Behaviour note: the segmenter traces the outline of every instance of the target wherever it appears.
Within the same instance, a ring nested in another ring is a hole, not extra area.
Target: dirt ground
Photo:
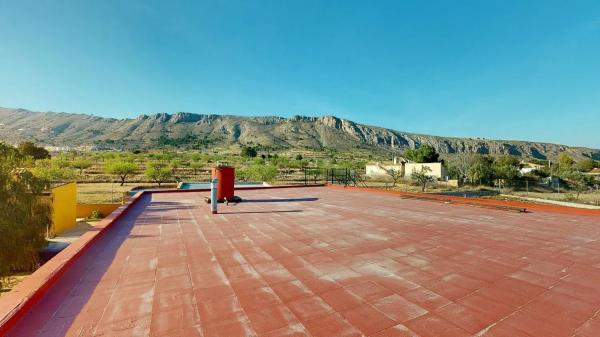
[[[560,201],[573,202],[594,205],[600,205],[600,192],[592,192],[584,193],[580,194],[578,199],[576,199],[577,195],[573,192],[562,193],[554,193],[524,192],[520,191],[509,193],[512,195],[532,198],[536,198]]]

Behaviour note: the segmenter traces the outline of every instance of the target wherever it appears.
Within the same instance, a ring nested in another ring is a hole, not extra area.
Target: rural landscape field
[[[600,19],[600,2],[588,0],[457,1],[268,1],[143,0],[67,1],[0,0],[0,337],[600,337]]]
[[[222,163],[236,167],[236,181],[265,183],[272,185],[330,183],[390,190],[499,199],[527,200],[535,203],[560,202],[600,207],[600,175],[592,174],[600,168],[596,150],[573,148],[558,145],[529,143],[521,146],[526,151],[537,148],[550,150],[536,150],[538,157],[506,154],[504,147],[493,154],[482,154],[481,147],[493,142],[462,140],[454,141],[478,144],[459,153],[438,153],[436,147],[426,143],[402,147],[393,145],[393,140],[387,145],[365,143],[355,137],[355,149],[346,149],[347,143],[338,150],[335,146],[314,148],[295,145],[280,146],[256,144],[252,142],[243,144],[237,139],[229,139],[221,144],[209,142],[199,142],[197,134],[189,134],[180,138],[168,138],[162,135],[135,149],[126,149],[118,146],[108,149],[96,149],[92,147],[49,146],[43,147],[25,139],[21,142],[3,146],[3,156],[18,160],[11,163],[27,170],[42,185],[48,187],[72,181],[77,181],[77,204],[123,203],[138,190],[152,188],[176,188],[181,183],[207,183],[211,181],[212,169]],[[408,173],[393,168],[384,169],[395,158],[417,162],[440,162],[446,169],[447,175],[438,179],[414,172]],[[31,267],[22,267],[5,271],[6,285],[14,285],[12,274],[19,275]],[[366,175],[365,168],[369,163],[381,166],[384,174],[373,177]],[[333,134],[346,132],[335,125],[322,127],[321,134]],[[3,126],[5,130],[12,130],[25,124],[17,123]],[[523,173],[523,168],[531,166],[536,168]],[[328,177],[328,172],[339,172],[336,176]],[[208,136],[221,137],[213,132]],[[16,166],[5,166],[13,171]],[[396,133],[389,131],[393,138]]]

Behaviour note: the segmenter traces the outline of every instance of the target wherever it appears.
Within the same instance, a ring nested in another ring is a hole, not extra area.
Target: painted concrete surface
[[[597,217],[536,212],[526,214],[401,198],[390,195],[326,188],[300,188],[296,189],[239,191],[246,202],[220,207],[221,214],[213,215],[202,199],[207,193],[168,193],[147,195],[69,269],[8,336],[388,336],[600,336],[600,223]]]

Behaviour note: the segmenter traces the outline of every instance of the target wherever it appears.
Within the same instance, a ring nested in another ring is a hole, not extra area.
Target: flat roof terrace
[[[212,215],[203,200],[208,192],[182,192],[143,194],[135,204],[94,242],[16,322],[6,336],[274,336],[500,336],[588,337],[600,335],[600,221],[594,216],[537,211],[524,213],[404,198],[396,195],[326,187],[291,188],[237,191],[245,202],[219,206],[220,215]]]

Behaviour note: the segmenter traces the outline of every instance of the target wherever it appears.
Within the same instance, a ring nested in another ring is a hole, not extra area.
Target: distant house
[[[404,173],[404,166],[406,162],[405,158],[395,158],[392,162],[385,163],[379,162],[372,163],[368,163],[365,168],[366,176],[372,178],[382,178],[388,176],[387,172],[391,170],[395,170]]]
[[[44,146],[45,149],[50,152],[67,152],[71,150],[73,148],[70,146]]]
[[[585,173],[587,175],[592,176],[596,180],[600,181],[600,168],[595,168],[589,172]]]
[[[542,169],[545,166],[543,165],[531,163],[522,163],[522,168],[520,169],[520,173],[523,175],[528,174],[536,170]]]
[[[447,170],[440,162],[430,163],[414,163],[402,158],[397,158],[392,162],[384,163],[380,162],[370,163],[366,165],[366,176],[372,178],[383,178],[388,176],[387,171],[394,170],[402,172],[404,176],[409,177],[415,171],[420,171],[424,167],[429,167],[428,175],[432,176],[440,180],[445,180],[447,176]]]

